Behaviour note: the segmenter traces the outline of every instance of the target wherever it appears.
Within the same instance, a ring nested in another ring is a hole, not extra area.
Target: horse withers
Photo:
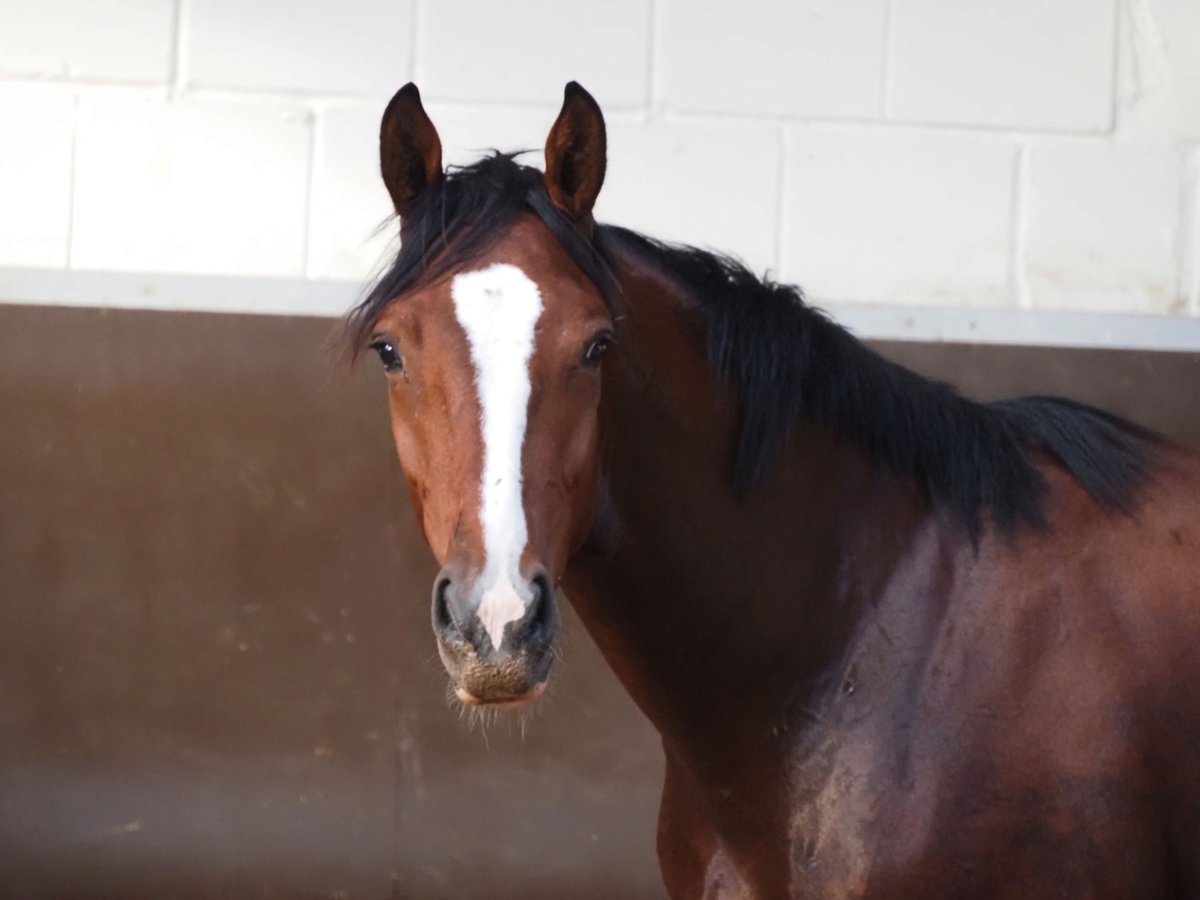
[[[1200,897],[1200,461],[1153,434],[1093,408],[1045,396],[980,405],[881,358],[806,303],[798,289],[759,279],[733,259],[596,223],[591,212],[605,175],[606,139],[602,112],[589,94],[572,82],[547,140],[545,173],[500,153],[446,172],[437,133],[410,83],[389,103],[381,125],[381,171],[400,221],[400,252],[347,322],[353,352],[374,348],[385,367],[394,437],[418,519],[442,570],[433,588],[432,619],[438,650],[462,703],[507,706],[536,699],[550,676],[560,596],[568,596],[622,683],[662,735],[667,767],[657,839],[664,880],[672,897]]]

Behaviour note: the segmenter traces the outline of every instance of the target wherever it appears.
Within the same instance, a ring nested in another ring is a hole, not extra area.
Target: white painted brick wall
[[[0,83],[0,123],[7,123],[0,127],[0,199],[0,266],[33,266],[56,267],[65,265],[70,231],[71,183],[71,160],[76,98],[69,88],[39,85],[25,88]]]
[[[816,300],[1200,315],[1200,1],[1189,0],[742,0],[608,0],[604,3],[496,0],[0,0],[0,271],[35,268],[364,280],[394,236],[394,226],[376,231],[389,212],[375,162],[378,118],[391,91],[415,77],[442,134],[448,162],[467,162],[482,148],[528,148],[536,164],[566,79],[579,79],[598,97],[610,121],[610,176],[598,210],[604,218],[666,238],[720,248],[804,285]]]
[[[641,123],[632,125],[618,122],[609,126],[611,148],[607,181],[596,210],[599,220],[610,221],[670,240],[733,252],[760,272],[765,269],[778,270],[777,234],[778,228],[780,147],[777,128],[763,125]]]
[[[97,95],[82,99],[78,125],[70,265],[82,269],[141,271],[197,271],[227,274],[303,275],[310,138],[309,112],[303,105],[259,100],[215,100],[188,98],[171,101],[149,96]]]
[[[561,100],[562,85],[571,78],[594,87],[596,95],[612,106],[642,107],[648,100],[649,0],[604,0],[600,2],[567,2],[556,0],[427,0],[418,6],[416,41],[420,83],[429,98],[485,102],[554,103]]]
[[[164,0],[0,0],[0,77],[24,76],[124,83],[161,83],[171,76],[176,9],[175,4]]]
[[[350,273],[370,273],[387,250],[394,230],[384,227],[392,210],[386,192],[380,188],[377,147],[379,118],[375,110],[364,108],[331,108],[319,114],[316,126],[315,154],[310,213],[308,276],[322,278],[338,278]]]
[[[882,112],[882,76],[887,0],[737,0],[659,0],[663,6],[659,64],[663,104],[669,108],[703,113],[716,112],[739,115],[755,115],[876,119]]]
[[[899,120],[938,123],[1089,132],[1106,132],[1112,125],[1116,3],[1104,0],[894,0],[889,80],[890,110]]]
[[[1003,137],[976,133],[948,135],[922,130],[830,130],[803,126],[789,130],[783,274],[787,280],[803,283],[812,298],[944,304],[1004,305],[1013,297],[1011,273],[1016,147]]]
[[[1030,148],[1028,222],[1023,268],[1033,304],[1120,310],[1131,307],[1152,312],[1182,312],[1188,300],[1177,291],[1182,166],[1177,150],[1076,143],[1051,143]]]
[[[339,0],[335,5],[321,0],[189,0],[181,48],[187,85],[270,91],[387,97],[411,77],[411,0]]]

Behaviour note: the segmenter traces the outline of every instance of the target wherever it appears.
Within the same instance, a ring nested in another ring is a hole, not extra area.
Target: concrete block
[[[989,0],[894,0],[890,85],[892,118],[911,121],[1071,131],[1106,131],[1112,126],[1116,6],[1111,0],[1009,0],[1000,4]]]
[[[649,26],[649,0],[609,0],[603,3],[555,3],[544,0],[439,0],[422,5],[420,15],[418,83],[426,97],[445,100],[559,104],[565,82],[576,79],[606,106],[641,106],[647,103]]]
[[[1040,307],[1138,312],[1183,312],[1187,307],[1186,291],[1177,290],[1178,271],[1177,248],[1181,208],[1182,163],[1175,149],[1112,145],[1108,143],[1041,143],[1031,147],[1027,220],[1023,265],[1026,284],[1033,304]]]
[[[598,220],[628,227],[666,241],[692,244],[739,256],[759,273],[777,267],[775,244],[778,225],[779,141],[777,128],[766,126],[735,126],[613,123],[609,129],[609,158],[606,179],[596,210]]]
[[[82,100],[77,145],[71,267],[89,269],[295,276],[303,274],[310,131],[306,109],[285,103],[184,100],[173,104],[157,98],[95,95]]]
[[[175,3],[159,0],[0,0],[0,76],[13,75],[30,77],[97,80],[142,83],[163,83],[169,78],[174,54]]]
[[[71,152],[75,112],[75,96],[67,87],[38,85],[26,86],[0,84],[0,119],[3,123],[4,149],[0,156],[0,265],[30,267],[62,267],[66,263],[70,216]]]
[[[787,280],[800,283],[817,302],[845,300],[954,305],[999,305],[1013,302],[1011,279],[1013,185],[1016,149],[1007,139],[878,129],[836,129],[798,126],[789,130],[786,181],[783,272]]]
[[[191,0],[188,17],[186,78],[192,85],[374,96],[386,98],[411,78],[412,0]]]
[[[1120,22],[1120,56],[1118,64],[1117,111],[1118,129],[1123,136],[1134,134],[1152,140],[1157,136],[1195,144],[1200,140],[1200,5],[1190,0],[1134,0],[1122,4]]]
[[[723,0],[661,0],[664,4],[661,70],[662,99],[669,108],[700,112],[858,118],[873,118],[881,113],[881,82],[885,41],[886,0],[794,0],[785,4],[770,0],[743,0],[734,6]]]
[[[387,220],[393,211],[380,175],[378,148],[378,121],[381,113],[372,108],[324,109],[317,120],[318,135],[311,207],[311,224],[308,274],[313,277],[345,279],[362,282],[382,263],[389,248],[394,251],[399,224]]]

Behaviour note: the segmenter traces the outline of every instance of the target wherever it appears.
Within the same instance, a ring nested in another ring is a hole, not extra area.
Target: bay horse
[[[799,289],[758,278],[734,259],[595,222],[592,211],[606,171],[606,132],[600,107],[573,82],[546,142],[545,173],[501,152],[446,171],[437,133],[411,83],[391,99],[381,122],[381,172],[401,225],[399,254],[346,320],[350,352],[376,351],[385,369],[394,440],[424,537],[443,567],[432,590],[432,631],[455,692],[463,704],[508,706],[536,699],[549,677],[560,600],[567,596],[628,692],[661,734],[667,767],[656,840],[665,884],[672,898],[1200,897],[1200,459],[1146,430],[1091,407],[1043,396],[982,405],[883,359],[807,303]]]

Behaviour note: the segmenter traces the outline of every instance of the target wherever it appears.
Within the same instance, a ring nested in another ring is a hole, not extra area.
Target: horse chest
[[[865,894],[872,866],[882,852],[889,854],[896,836],[889,820],[893,807],[886,793],[880,789],[869,750],[843,735],[829,735],[808,750],[794,755],[791,761],[791,793],[788,823],[788,839],[791,891],[797,897],[853,897]],[[921,799],[915,796],[913,813],[920,815]]]

